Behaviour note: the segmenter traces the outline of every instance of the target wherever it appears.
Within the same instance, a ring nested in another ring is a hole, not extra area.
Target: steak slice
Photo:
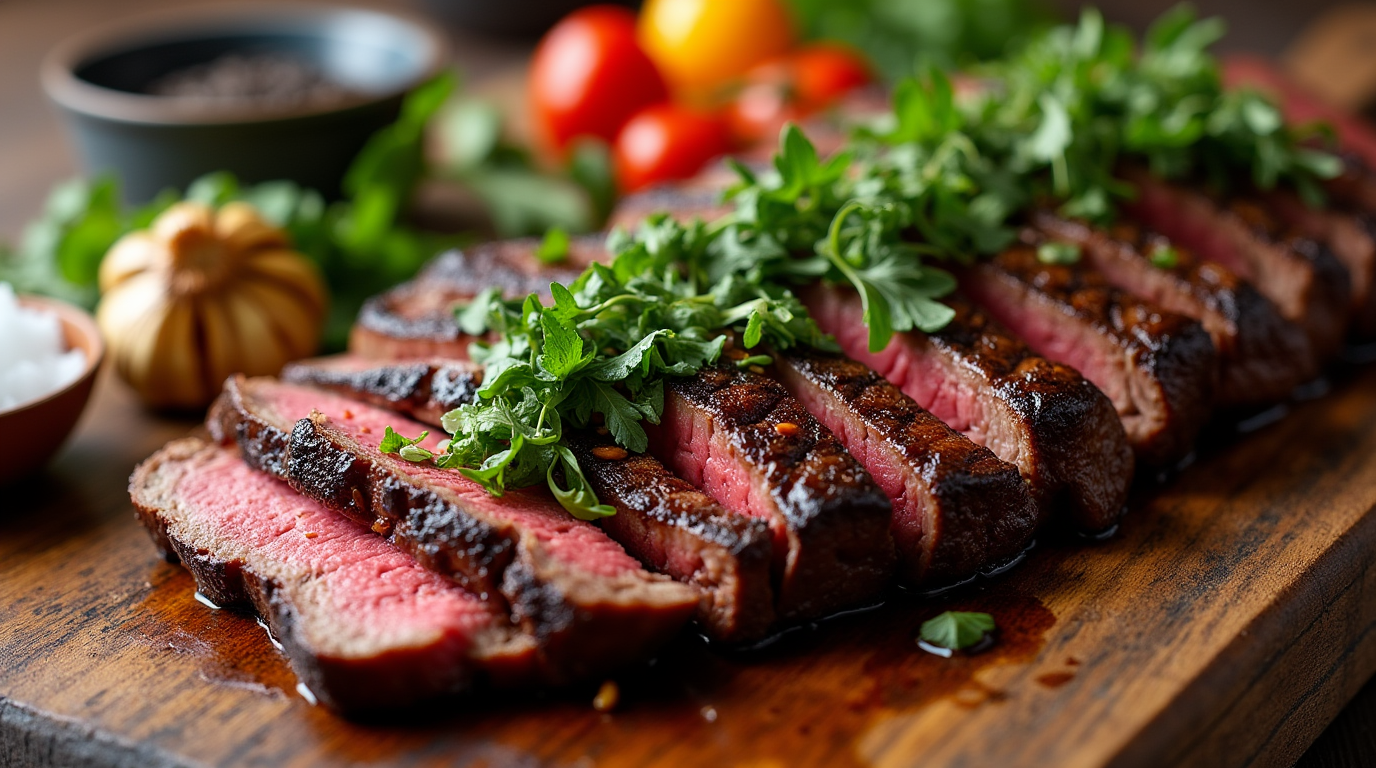
[[[1307,338],[1299,326],[1282,318],[1274,305],[1259,294],[1253,286],[1219,263],[1201,260],[1192,250],[1176,245],[1162,235],[1123,220],[1104,230],[1042,210],[1031,213],[1031,223],[1051,238],[1080,245],[1083,260],[1114,285],[1169,310],[1199,320],[1210,335],[1217,352],[1219,372],[1214,401],[1226,407],[1260,406],[1285,399],[1299,385],[1318,374]],[[1153,264],[1151,255],[1166,247],[1172,248],[1175,263]]]
[[[999,322],[1015,331],[1037,354],[1074,367],[1103,391],[1113,403],[1138,459],[1155,466],[1173,464],[1188,455],[1196,436],[1210,414],[1217,369],[1216,354],[1210,336],[1197,321],[1140,300],[1112,286],[1101,274],[1084,264],[1045,264],[1039,259],[1037,247],[1047,241],[1038,233],[1027,229],[1021,242],[963,272],[961,288]]]
[[[345,354],[290,363],[283,369],[281,377],[285,382],[317,387],[410,416],[426,424],[438,426],[443,415],[459,405],[472,401],[482,381],[482,367],[473,362],[438,358],[384,362]]]
[[[448,251],[434,259],[416,278],[369,299],[361,309],[350,336],[349,350],[359,356],[386,360],[437,356],[454,359],[467,359],[469,345],[474,339],[460,330],[454,316],[454,307],[468,301],[488,287],[499,287],[507,297],[538,293],[547,297],[550,282],[571,283],[584,267],[605,252],[601,236],[573,238],[566,264],[545,266],[533,255],[541,242],[530,238],[491,242],[463,250]]]
[[[506,599],[514,618],[538,640],[551,668],[572,679],[610,668],[648,652],[678,631],[697,608],[698,596],[693,589],[647,571],[595,525],[574,519],[540,489],[514,489],[497,498],[456,472],[382,453],[376,448],[388,424],[407,436],[419,434],[425,426],[363,403],[274,380],[235,377],[212,409],[209,427],[221,442],[236,441],[248,465],[287,481],[296,491],[381,533],[428,568],[445,575],[483,597]],[[438,439],[432,434],[425,446],[435,451]]]
[[[195,577],[198,590],[219,605],[251,607],[268,625],[301,682],[326,705],[341,711],[378,710],[405,706],[488,682],[507,685],[529,682],[538,675],[535,641],[517,631],[499,607],[421,567],[415,560],[358,525],[297,494],[283,484],[248,467],[234,452],[195,437],[173,441],[141,464],[131,478],[130,493],[141,520],[169,560],[179,560]]]
[[[872,476],[891,501],[893,508],[891,532],[896,545],[899,577],[910,586],[952,584],[1016,557],[1028,544],[1038,521],[1038,509],[1017,469],[946,425],[868,367],[843,355],[807,350],[791,350],[774,356],[777,376],[801,403],[835,435]]]
[[[1248,197],[1225,201],[1183,186],[1162,181],[1136,168],[1125,174],[1138,187],[1139,199],[1127,208],[1135,218],[1198,253],[1202,258],[1220,263],[1255,285],[1260,292],[1276,304],[1283,317],[1302,326],[1319,365],[1337,353],[1345,335],[1351,299],[1350,277],[1333,253],[1315,241],[1284,228],[1260,201]]]
[[[1071,367],[1034,355],[1028,347],[966,299],[957,295],[944,300],[956,313],[952,321],[938,333],[897,333],[883,351],[870,353],[860,299],[853,291],[817,284],[800,294],[820,328],[834,335],[847,354],[870,367],[948,425],[991,449],[996,456],[1018,467],[1045,516],[1055,508],[1080,531],[1099,533],[1112,529],[1122,515],[1133,473],[1133,456],[1122,425],[1109,398]]]
[[[669,471],[662,463],[647,454],[628,454],[607,437],[587,433],[570,434],[568,442],[601,502],[613,506],[617,513],[598,521],[605,531],[648,567],[697,587],[703,595],[697,618],[707,635],[715,640],[733,643],[760,640],[771,630],[775,620],[771,580],[772,542],[768,525],[762,520],[735,514]]]
[[[617,508],[617,514],[597,521],[604,531],[647,567],[697,587],[702,594],[697,617],[707,635],[722,642],[745,642],[762,638],[775,622],[770,571],[772,545],[765,522],[733,513],[677,477],[649,455],[632,455],[620,460],[598,458],[591,450],[599,446],[614,447],[613,442],[595,435],[573,435],[569,441],[600,500]],[[344,355],[296,363],[284,371],[285,380],[323,387],[354,398],[410,414],[424,423],[439,426],[442,414],[472,400],[481,377],[481,369],[468,362],[420,361],[385,364]]]
[[[684,479],[711,495],[730,511],[767,521],[772,533],[776,611],[782,619],[814,618],[873,599],[885,587],[894,565],[894,548],[890,533],[891,504],[864,469],[845,450],[835,436],[807,412],[779,382],[728,364],[703,369],[694,376],[669,380],[661,424],[649,427],[651,451]]]

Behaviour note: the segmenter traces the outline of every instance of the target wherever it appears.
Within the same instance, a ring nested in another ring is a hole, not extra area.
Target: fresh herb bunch
[[[508,489],[546,482],[557,499],[573,515],[585,520],[612,514],[612,508],[599,504],[571,451],[562,442],[565,426],[587,430],[600,421],[618,444],[633,452],[645,452],[649,440],[641,421],[657,424],[663,411],[665,377],[691,375],[720,359],[730,329],[746,350],[765,344],[780,350],[800,343],[827,349],[831,346],[794,296],[784,287],[719,269],[727,225],[683,224],[662,216],[648,220],[636,235],[615,234],[608,243],[614,257],[609,265],[594,264],[569,287],[552,284],[553,304],[546,307],[534,293],[518,301],[503,300],[495,288],[482,293],[459,312],[458,321],[467,334],[497,333],[499,341],[472,345],[473,358],[484,365],[484,380],[475,401],[445,414],[441,424],[452,436],[442,453],[434,454],[415,445],[422,439],[389,434],[380,447],[412,461],[433,460],[439,467],[454,468],[498,497]],[[769,361],[754,355],[752,363]]]
[[[1224,188],[1244,180],[1264,189],[1285,183],[1314,203],[1322,200],[1319,181],[1339,173],[1336,157],[1307,145],[1323,131],[1319,127],[1287,127],[1277,106],[1255,90],[1226,90],[1209,47],[1221,37],[1225,29],[1221,19],[1198,19],[1191,8],[1182,4],[1154,22],[1139,49],[1128,29],[1106,24],[1096,9],[1085,9],[1077,25],[1057,27],[1037,37],[1018,54],[980,69],[988,88],[966,111],[965,124],[981,153],[1019,178],[1028,197],[1058,199],[1067,214],[1103,221],[1112,217],[1116,201],[1132,196],[1132,188],[1114,176],[1123,162],[1144,163],[1156,174],[1169,178],[1193,177]]]

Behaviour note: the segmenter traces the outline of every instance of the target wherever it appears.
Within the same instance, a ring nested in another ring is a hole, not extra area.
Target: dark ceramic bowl
[[[104,352],[104,345],[94,319],[83,310],[63,302],[48,298],[20,295],[20,306],[52,313],[59,318],[67,348],[80,350],[85,354],[86,363],[81,375],[70,384],[37,400],[6,410],[0,410],[0,435],[7,436],[0,444],[0,487],[19,480],[41,468],[60,448],[74,428],[89,399]],[[10,439],[22,435],[24,440]]]
[[[443,36],[424,23],[374,11],[319,6],[237,5],[158,14],[102,28],[62,43],[43,61],[43,87],[65,114],[87,174],[116,171],[128,202],[142,202],[168,187],[181,189],[201,174],[228,169],[248,183],[286,178],[336,197],[344,170],[369,137],[396,118],[404,94],[443,68],[447,55]],[[231,100],[213,101],[149,95],[148,86],[163,76],[233,55],[284,55],[308,64],[348,93],[321,106],[287,106]]]

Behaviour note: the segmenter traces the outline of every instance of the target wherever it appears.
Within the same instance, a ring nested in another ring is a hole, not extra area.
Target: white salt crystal
[[[0,281],[0,411],[8,410],[44,397],[67,386],[79,377],[85,365],[85,356],[81,350],[66,350],[60,322],[55,314],[21,307],[11,285]]]

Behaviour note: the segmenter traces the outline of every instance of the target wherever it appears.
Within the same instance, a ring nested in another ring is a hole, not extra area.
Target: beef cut
[[[661,462],[646,454],[632,454],[620,449],[610,437],[586,432],[572,434],[567,440],[600,501],[615,508],[617,514],[598,520],[603,529],[637,558],[655,570],[697,587],[703,596],[697,620],[709,637],[722,642],[737,643],[763,639],[775,626],[774,594],[771,579],[773,546],[769,526],[763,520],[730,512],[709,496],[670,472]]]
[[[506,600],[515,619],[537,640],[551,668],[579,678],[643,655],[679,630],[698,606],[696,590],[648,571],[593,524],[574,519],[541,489],[509,489],[499,499],[456,472],[382,453],[377,446],[387,425],[411,437],[426,429],[421,424],[363,403],[271,379],[229,379],[224,393],[213,407],[208,424],[217,440],[237,443],[248,465],[287,481],[296,491],[381,533],[428,568],[449,577],[482,597]],[[423,445],[435,451],[438,438],[433,433]]]
[[[868,367],[843,355],[810,350],[790,350],[775,355],[774,372],[804,406],[831,431],[879,484],[893,505],[892,532],[896,545],[899,579],[911,586],[931,586],[957,583],[1018,556],[1027,546],[1039,520],[1038,510],[1017,468],[953,430]]]
[[[782,620],[821,616],[871,600],[886,586],[894,566],[894,548],[890,533],[891,503],[860,464],[846,451],[833,434],[808,413],[779,382],[728,364],[705,368],[693,376],[668,381],[661,424],[649,427],[651,451],[681,477],[736,513],[765,520],[772,531],[776,610]]]
[[[513,627],[502,608],[433,573],[370,531],[299,495],[284,484],[250,468],[232,451],[194,437],[173,441],[142,463],[131,477],[130,493],[140,518],[167,557],[181,562],[193,575],[199,591],[220,606],[248,606],[259,614],[281,645],[299,679],[326,705],[341,711],[379,710],[406,706],[482,684],[515,685],[540,679],[536,643]]]
[[[573,435],[569,440],[600,500],[617,508],[617,514],[597,522],[603,530],[646,566],[696,587],[702,595],[697,618],[706,634],[717,640],[734,643],[758,640],[774,628],[771,563],[772,543],[765,522],[733,513],[676,476],[650,455],[628,455],[622,459],[610,439],[594,434]],[[442,414],[472,400],[482,373],[473,363],[431,360],[385,363],[345,356],[299,362],[283,370],[285,380],[311,385],[410,414],[426,424],[439,427]]]
[[[1118,412],[1130,442],[1139,459],[1156,466],[1173,464],[1188,454],[1200,429],[1210,415],[1218,366],[1211,337],[1197,321],[1143,301],[1112,286],[1106,278],[1087,264],[1050,264],[1041,262],[1037,248],[1048,241],[1037,231],[1024,230],[1024,241],[964,271],[960,287],[997,320],[1017,333],[1037,354],[1074,367],[1108,396]]]
[[[359,356],[386,360],[438,356],[453,359],[467,359],[469,344],[474,340],[459,329],[453,311],[488,287],[499,287],[507,297],[537,293],[548,296],[550,282],[571,283],[589,262],[603,257],[605,251],[601,236],[573,238],[566,263],[545,266],[533,256],[541,241],[532,238],[493,242],[444,253],[431,262],[417,277],[368,300],[361,309],[350,336],[349,350]]]
[[[1139,169],[1128,169],[1125,176],[1138,187],[1139,198],[1127,208],[1134,218],[1198,253],[1202,258],[1220,263],[1251,283],[1277,306],[1283,317],[1302,326],[1319,365],[1337,353],[1344,337],[1351,304],[1351,282],[1346,270],[1328,248],[1283,226],[1264,204],[1254,198],[1241,197],[1225,200],[1201,191],[1158,179]]]
[[[1277,309],[1250,284],[1219,263],[1202,260],[1193,251],[1133,222],[1121,221],[1103,230],[1043,210],[1032,213],[1030,222],[1049,237],[1081,246],[1082,259],[1112,284],[1169,310],[1198,320],[1210,334],[1218,355],[1219,374],[1214,400],[1224,408],[1266,405],[1287,398],[1296,386],[1317,376],[1318,370],[1303,329],[1281,317]]]
[[[853,291],[818,284],[802,291],[802,299],[821,328],[835,336],[846,354],[867,365],[950,426],[989,448],[999,457],[1018,467],[1045,515],[1054,509],[1076,528],[1086,532],[1104,532],[1116,525],[1123,511],[1133,473],[1133,454],[1111,400],[1073,368],[1035,355],[1028,346],[959,294],[944,300],[955,310],[955,318],[943,329],[931,334],[913,332],[896,335],[882,352],[870,352],[860,299]]]
[[[438,358],[414,360],[379,361],[347,354],[290,363],[283,369],[281,377],[284,382],[317,387],[410,416],[426,424],[438,426],[443,415],[459,405],[473,401],[482,379],[482,366],[469,361]]]
[[[1278,217],[1305,236],[1326,245],[1345,267],[1351,279],[1351,335],[1362,339],[1376,335],[1376,252],[1376,215],[1352,209],[1341,200],[1333,200],[1323,208],[1311,207],[1289,190],[1274,190],[1264,194],[1265,200]]]

